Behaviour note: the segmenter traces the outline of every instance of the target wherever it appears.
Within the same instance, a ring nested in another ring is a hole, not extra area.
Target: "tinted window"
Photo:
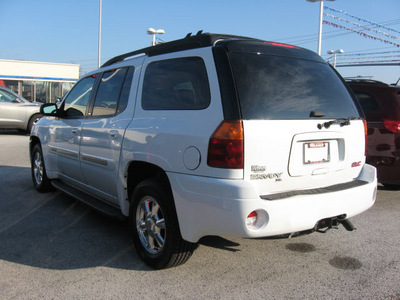
[[[182,58],[153,62],[148,65],[144,78],[142,101],[142,108],[148,110],[193,110],[206,108],[210,102],[210,91],[206,69],[203,60],[198,57],[188,57]]]
[[[92,116],[111,116],[115,114],[117,109],[118,101],[124,80],[127,71],[126,67],[122,69],[119,69],[107,71],[103,73],[96,96],[93,108]]]
[[[129,96],[130,91],[133,77],[134,72],[134,68],[133,67],[129,67],[124,83],[121,93],[120,98],[118,103],[117,114],[118,114],[125,110],[126,107],[128,102]]]
[[[81,117],[85,115],[86,110],[94,84],[96,79],[94,75],[83,79],[77,83],[71,91],[67,96],[64,102],[64,107],[65,115],[71,117]]]
[[[359,116],[359,113],[351,97],[343,83],[333,70],[326,64],[307,60],[251,53],[229,53],[238,92],[243,119],[302,119],[309,118],[311,111],[320,111],[325,114],[324,118],[346,118],[350,116]]]
[[[358,99],[361,106],[365,113],[373,112],[379,109],[379,102],[371,95],[367,93],[360,92],[356,92],[357,91],[354,92]]]

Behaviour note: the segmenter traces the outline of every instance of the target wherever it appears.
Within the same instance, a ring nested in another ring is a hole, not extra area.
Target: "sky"
[[[232,34],[297,45],[317,52],[317,41],[319,18],[319,4],[301,0],[207,0],[197,1],[187,0],[153,1],[137,0],[102,0],[101,63],[117,55],[150,46],[152,37],[146,34],[146,28],[165,29],[165,34],[157,36],[164,42],[182,38],[189,32],[195,33],[200,30],[206,32]],[[0,59],[36,61],[80,64],[82,75],[97,68],[98,54],[99,0],[0,0]],[[324,20],[337,24],[341,22],[341,29],[325,23],[322,29],[321,57],[329,59],[328,50],[344,49],[344,54],[338,54],[338,64],[340,55],[344,59],[350,55],[364,59],[368,53],[384,53],[379,55],[389,55],[400,61],[400,47],[383,41],[384,40],[400,45],[400,0],[343,0],[329,1],[325,0],[324,5],[336,11],[326,9],[323,11],[335,17],[324,16]],[[400,78],[400,65],[380,67],[337,67],[343,77],[363,76],[393,84]],[[391,38],[373,31],[366,31],[370,36],[362,36],[361,33],[352,32],[342,27],[355,28],[360,32],[364,31],[355,23],[396,37]],[[369,37],[374,36],[381,38],[377,39]],[[380,24],[383,28],[372,24]],[[339,18],[347,20],[343,22]]]

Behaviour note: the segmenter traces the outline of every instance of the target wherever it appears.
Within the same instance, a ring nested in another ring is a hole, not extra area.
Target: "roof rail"
[[[142,54],[147,54],[145,55],[151,56],[168,53],[192,49],[200,48],[204,47],[213,46],[216,41],[223,39],[246,39],[257,40],[252,38],[232,35],[231,35],[204,33],[200,30],[196,35],[187,34],[185,38],[148,47],[130,52],[117,56],[109,60],[101,66],[104,67],[109,66],[117,62],[125,60],[127,58]]]
[[[369,79],[364,78],[360,78],[354,77],[355,78],[347,77],[345,78],[344,78],[346,82],[357,83],[365,83],[382,84],[387,84],[385,83],[380,81]]]

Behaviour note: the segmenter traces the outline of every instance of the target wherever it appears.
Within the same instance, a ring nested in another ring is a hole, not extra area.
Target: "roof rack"
[[[380,81],[369,79],[353,77],[354,78],[349,77],[345,77],[347,78],[344,78],[346,82],[359,83],[364,83],[381,84],[387,84],[385,83]]]
[[[104,67],[109,66],[117,62],[125,60],[127,58],[142,54],[147,54],[145,55],[151,56],[168,53],[192,49],[200,48],[204,47],[213,46],[216,41],[223,39],[240,39],[257,40],[252,38],[240,36],[219,34],[206,33],[202,33],[200,30],[195,36],[190,33],[185,36],[185,38],[148,47],[134,51],[123,54],[115,57],[109,60],[101,66]]]

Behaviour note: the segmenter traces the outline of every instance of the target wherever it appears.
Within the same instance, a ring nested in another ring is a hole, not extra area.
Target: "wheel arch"
[[[35,145],[38,144],[41,146],[40,139],[38,137],[34,136],[30,136],[29,150],[30,158],[32,158],[32,151]]]
[[[172,196],[171,184],[165,171],[160,167],[153,164],[141,161],[134,161],[129,164],[126,173],[126,178],[128,201],[131,201],[130,197],[131,197],[133,191],[138,184],[144,180],[154,178],[161,183],[165,184]]]

